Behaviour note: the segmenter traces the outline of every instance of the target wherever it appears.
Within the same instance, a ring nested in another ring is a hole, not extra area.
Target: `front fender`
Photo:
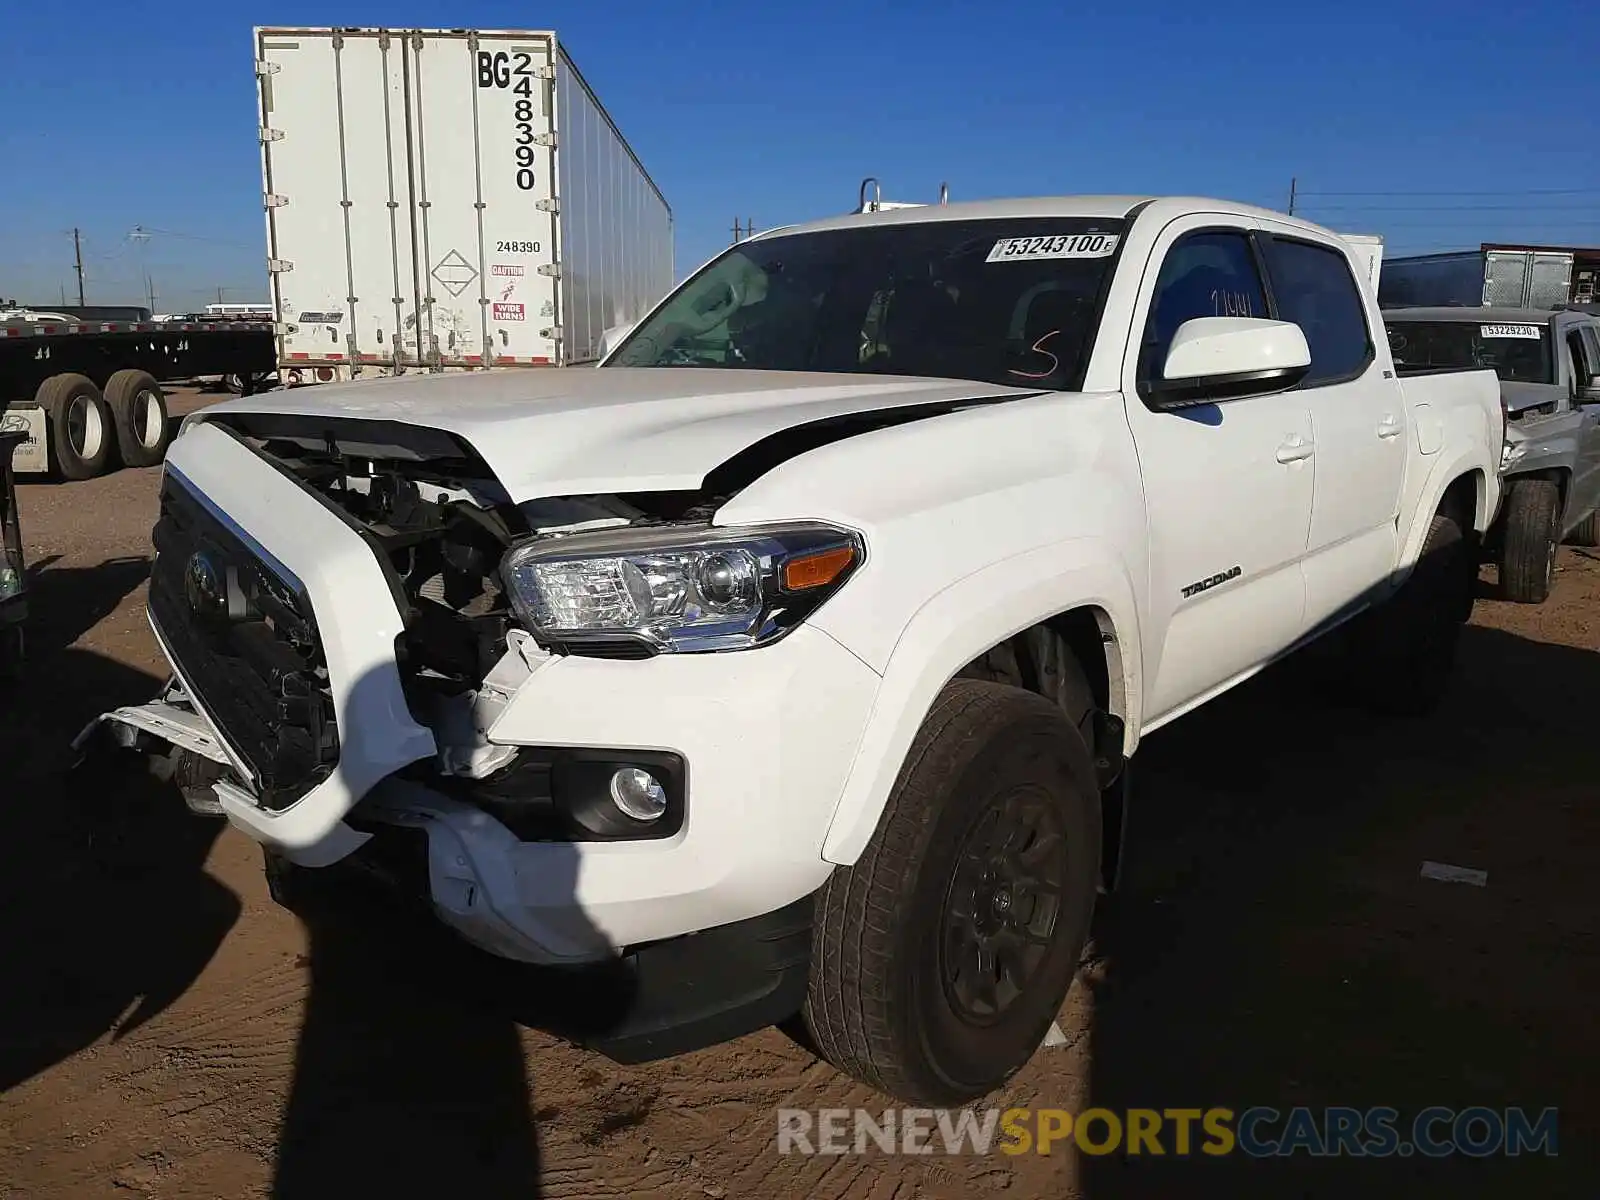
[[[1134,588],[1121,559],[1109,545],[1095,539],[1073,539],[1015,555],[987,566],[938,592],[916,611],[895,644],[823,846],[824,860],[848,866],[859,857],[873,834],[918,728],[941,690],[962,667],[1007,638],[1059,613],[1081,607],[1099,608],[1109,619],[1120,653],[1121,677],[1112,688],[1122,694],[1127,733],[1126,753],[1131,754],[1139,736],[1136,715],[1142,710],[1139,630]]]

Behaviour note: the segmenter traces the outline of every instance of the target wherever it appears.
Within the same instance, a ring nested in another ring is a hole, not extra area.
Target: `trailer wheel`
[[[35,399],[45,411],[49,432],[49,449],[56,471],[62,479],[77,481],[97,477],[105,472],[110,463],[114,435],[110,415],[101,392],[88,377],[69,373],[48,377],[40,386]]]
[[[1556,482],[1540,479],[1521,479],[1513,482],[1506,506],[1504,542],[1499,568],[1501,588],[1505,598],[1517,603],[1538,604],[1546,600],[1553,585],[1556,554],[1561,540],[1561,493]]]
[[[129,467],[150,467],[162,461],[169,443],[168,416],[163,392],[155,379],[146,372],[129,369],[116,372],[107,383],[104,396],[114,424],[117,447],[122,462]]]

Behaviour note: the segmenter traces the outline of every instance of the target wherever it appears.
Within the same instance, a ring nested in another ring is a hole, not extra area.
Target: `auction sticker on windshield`
[[[1538,325],[1524,324],[1485,324],[1480,327],[1480,336],[1484,338],[1516,338],[1538,340],[1541,335]]]
[[[1104,258],[1114,254],[1120,235],[1097,233],[1086,234],[1005,238],[997,241],[986,258],[986,262],[1060,259]]]

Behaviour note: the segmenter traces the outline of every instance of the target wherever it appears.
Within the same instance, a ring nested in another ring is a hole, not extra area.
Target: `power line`
[[[1600,186],[1574,189],[1508,189],[1493,191],[1315,191],[1297,190],[1297,196],[1392,198],[1413,197],[1478,197],[1552,195],[1600,195]]]
[[[1508,211],[1541,214],[1554,214],[1570,212],[1593,212],[1600,208],[1600,198],[1593,203],[1584,204],[1533,206],[1522,204],[1452,205],[1412,205],[1314,204],[1307,206],[1318,211],[1345,211],[1410,213],[1495,212]]]

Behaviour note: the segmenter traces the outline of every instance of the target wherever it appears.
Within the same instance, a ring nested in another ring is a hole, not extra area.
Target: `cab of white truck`
[[[168,457],[148,608],[174,677],[154,703],[109,714],[83,734],[183,763],[188,796],[263,844],[281,898],[338,865],[379,859],[461,936],[502,957],[547,965],[626,960],[639,970],[638,1015],[602,1043],[615,1057],[651,1057],[802,1014],[818,1051],[844,1070],[905,1101],[957,1103],[997,1087],[1037,1048],[1072,980],[1099,891],[1115,884],[1132,759],[1143,737],[1305,645],[1339,639],[1341,679],[1371,704],[1420,709],[1442,694],[1473,596],[1475,544],[1497,511],[1503,419],[1493,372],[1465,371],[1400,381],[1352,248],[1329,230],[1266,210],[1208,199],[1097,196],[928,206],[850,215],[759,235],[730,248],[658,303],[593,370],[400,379],[238,399],[191,416]]]

